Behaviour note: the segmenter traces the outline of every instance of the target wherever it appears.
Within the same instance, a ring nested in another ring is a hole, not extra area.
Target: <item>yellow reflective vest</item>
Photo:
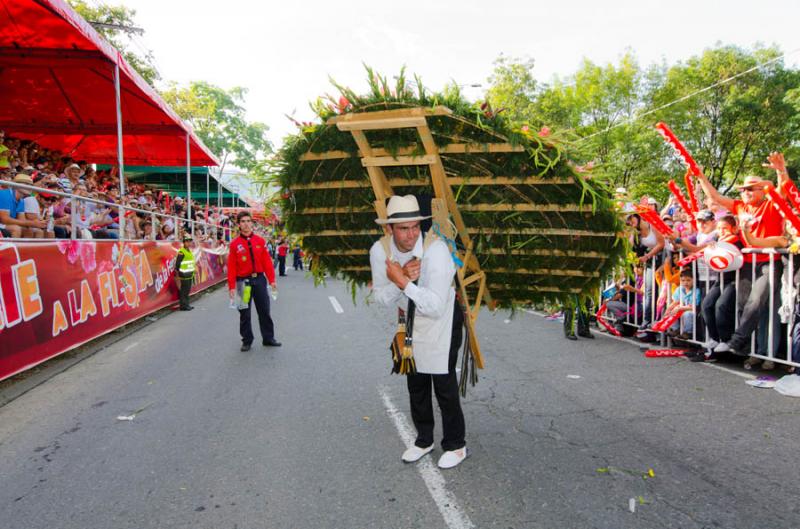
[[[195,271],[195,262],[193,254],[190,250],[182,247],[178,252],[184,256],[179,266],[179,270],[181,277],[186,277],[193,276]]]

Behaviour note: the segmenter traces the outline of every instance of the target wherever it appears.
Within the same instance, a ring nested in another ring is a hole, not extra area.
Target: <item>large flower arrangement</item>
[[[446,107],[451,113],[430,113],[426,120],[436,143],[452,190],[472,238],[473,250],[487,276],[492,297],[502,307],[546,301],[560,301],[593,292],[625,255],[625,247],[620,236],[623,226],[607,188],[591,177],[591,164],[577,166],[569,161],[570,142],[546,128],[535,131],[526,126],[508,122],[501,111],[465,100],[455,86],[438,93],[428,93],[418,78],[410,83],[402,71],[394,83],[368,69],[369,92],[362,95],[333,82],[340,95],[321,98],[312,104],[321,123],[297,123],[300,132],[287,138],[277,158],[283,215],[289,232],[303,235],[305,248],[313,257],[313,269],[318,278],[325,273],[341,274],[355,286],[370,281],[367,250],[380,234],[375,224],[374,194],[352,135],[326,122],[341,114],[420,107],[431,109]],[[366,134],[373,149],[381,149],[390,155],[421,155],[425,153],[415,129],[368,130]],[[428,167],[422,164],[382,168],[396,193],[433,194]],[[492,146],[505,145],[499,152]]]

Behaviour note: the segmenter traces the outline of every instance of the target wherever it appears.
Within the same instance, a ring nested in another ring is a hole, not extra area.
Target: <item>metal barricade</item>
[[[745,260],[745,266],[735,272],[735,290],[733,314],[734,332],[740,329],[742,312],[748,300],[741,298],[742,273],[749,274],[748,296],[760,275],[758,269],[762,266],[767,266],[766,314],[762,311],[757,325],[749,338],[750,344],[750,356],[766,361],[800,367],[800,363],[793,361],[792,356],[798,287],[795,283],[795,269],[794,256],[785,249],[765,248],[746,248],[742,250]],[[680,340],[702,348],[707,346],[709,338],[708,326],[701,316],[702,301],[710,291],[714,281],[718,281],[721,294],[725,288],[724,275],[709,269],[704,278],[701,272],[699,259],[688,264],[692,269],[693,287],[701,290],[701,302],[692,312],[692,326],[691,337]],[[651,281],[651,289],[643,289],[650,299],[645,299],[643,305],[649,313],[651,324],[660,316],[658,304],[659,292],[655,278],[657,270],[654,263],[646,268],[645,281]],[[637,329],[642,328],[642,322],[636,313],[627,312],[624,323]],[[625,298],[627,307],[637,307],[634,295],[628,292]],[[780,325],[785,325],[785,341],[775,334],[780,331]],[[617,322],[617,318],[607,312],[603,317],[611,323]],[[614,276],[605,282],[605,291],[615,283]],[[685,332],[683,320],[679,319],[679,333]],[[759,260],[758,255],[768,255],[767,260]],[[666,337],[664,332],[659,332],[664,344]],[[783,272],[778,275],[779,262]],[[670,288],[664,285],[665,278],[661,288]],[[685,257],[682,251],[680,257]]]
[[[187,232],[194,234],[196,226],[203,228],[203,233],[207,235],[213,229],[215,239],[220,230],[223,234],[223,241],[229,242],[231,238],[231,228],[178,217],[162,213],[127,206],[122,203],[113,203],[56,190],[7,181],[1,181],[0,188],[23,189],[37,193],[46,193],[70,200],[70,239],[77,239],[82,238],[78,232],[78,205],[84,203],[90,203],[118,210],[118,230],[117,240],[129,240],[136,241],[149,239],[126,238],[126,213],[139,213],[150,217],[153,229],[150,240],[155,240],[156,235],[155,228],[157,224],[154,220],[171,219],[175,227],[174,236],[175,241],[179,240],[179,228],[183,225]],[[7,238],[3,240],[24,241],[42,241],[40,238]]]

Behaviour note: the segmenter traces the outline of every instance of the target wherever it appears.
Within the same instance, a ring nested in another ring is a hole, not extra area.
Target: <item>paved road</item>
[[[404,447],[396,422],[409,422],[403,379],[388,374],[389,318],[382,309],[353,305],[345,285],[332,280],[327,288],[313,288],[311,280],[290,271],[273,311],[283,347],[239,352],[235,313],[228,309],[224,289],[199,298],[192,313],[173,313],[47,381],[0,409],[0,527],[11,529],[60,528],[467,528],[787,528],[800,526],[797,460],[800,434],[799,401],[747,386],[739,376],[676,359],[645,360],[635,347],[606,338],[568,343],[560,337],[560,325],[526,313],[482,315],[479,327],[488,367],[464,403],[471,458],[458,468],[440,473],[429,464],[403,465],[398,458]],[[345,310],[336,314],[328,296],[335,296]],[[116,419],[137,412],[132,422]],[[629,499],[635,498],[635,513],[629,511]]]

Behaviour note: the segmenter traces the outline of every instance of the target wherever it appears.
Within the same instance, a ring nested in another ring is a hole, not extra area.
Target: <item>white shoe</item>
[[[721,342],[723,343],[720,343],[715,347],[713,351],[719,353],[731,351],[731,350],[730,346],[725,342]]]
[[[433,450],[434,446],[433,444],[426,448],[420,448],[415,445],[409,448],[402,454],[401,458],[404,462],[408,463],[412,463],[417,461],[427,454]]]
[[[708,339],[704,347],[710,350],[714,350],[721,343],[717,341],[712,339]]]
[[[466,447],[451,451],[446,451],[440,458],[438,462],[439,468],[446,469],[452,468],[460,464],[465,459],[468,457],[469,453]]]

